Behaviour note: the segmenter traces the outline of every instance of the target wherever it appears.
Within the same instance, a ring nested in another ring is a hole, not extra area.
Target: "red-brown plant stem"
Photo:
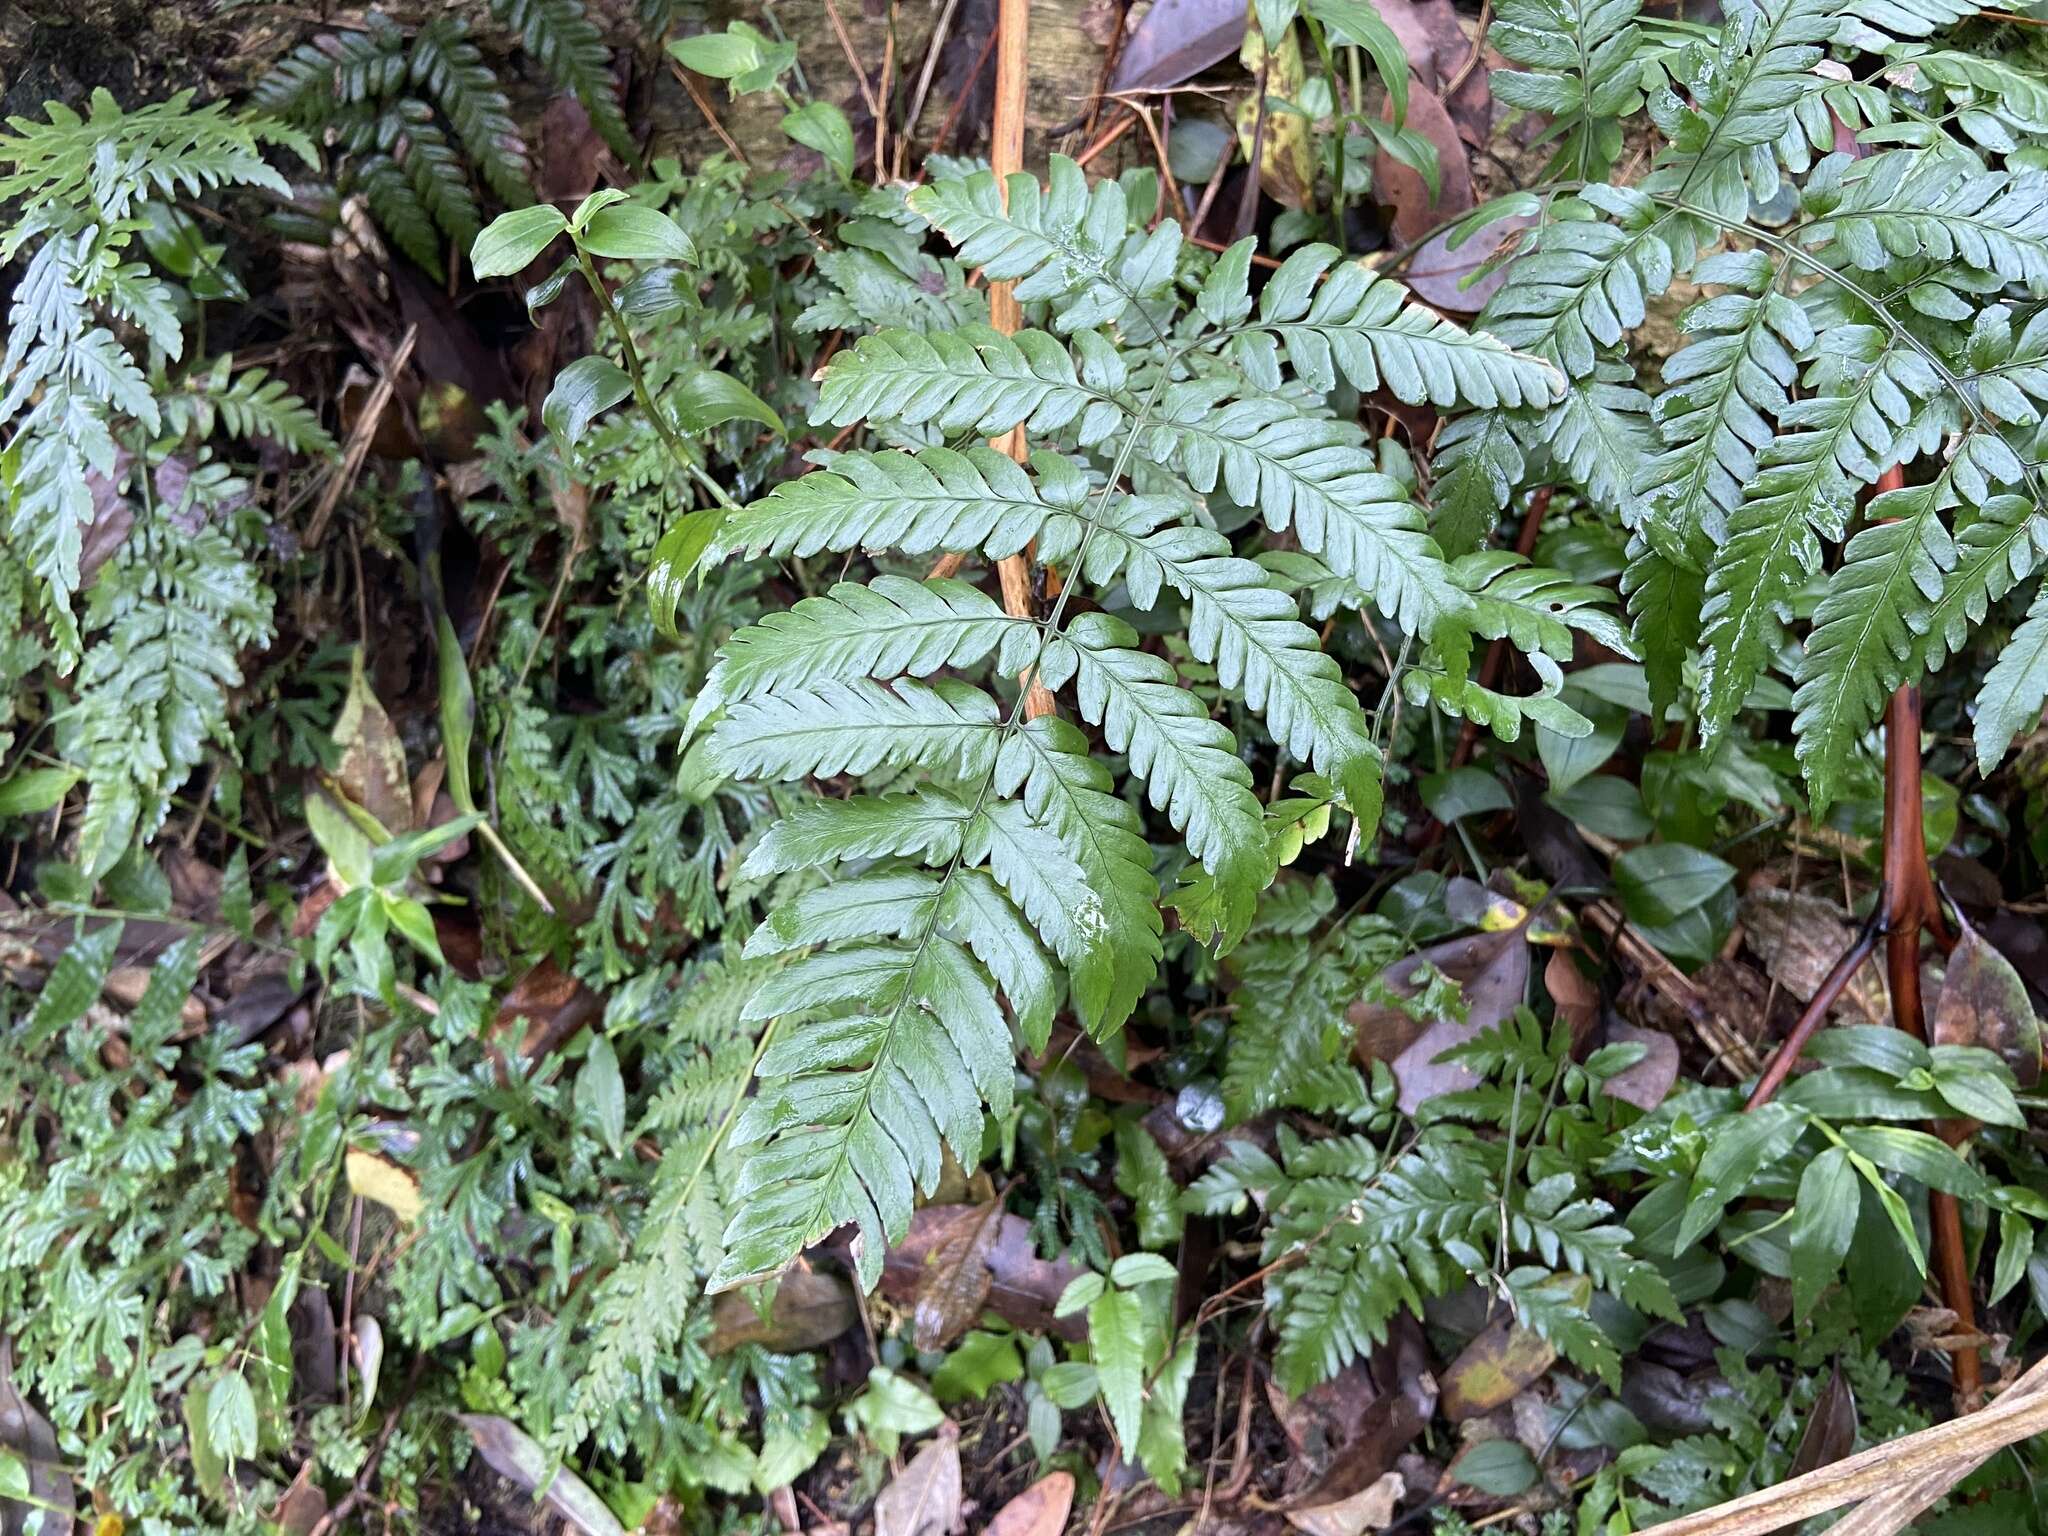
[[[1920,975],[1922,932],[1929,929],[1945,951],[1956,943],[1941,912],[1926,850],[1923,811],[1923,767],[1920,751],[1921,706],[1917,687],[1901,686],[1887,704],[1882,882],[1871,922],[1837,964],[1754,1088],[1745,1109],[1755,1109],[1771,1100],[1831,1004],[1870,951],[1875,931],[1884,932],[1888,986],[1895,1025],[1922,1040],[1927,1034]],[[1929,1208],[1934,1264],[1945,1302],[1955,1317],[1954,1333],[1965,1338],[1976,1335],[1973,1281],[1956,1197],[1930,1189]],[[1979,1405],[1982,1365],[1974,1343],[1960,1343],[1951,1352],[1953,1383],[1959,1406],[1966,1412]],[[1895,466],[1881,475],[1874,489],[1879,495],[1904,486],[1903,470]],[[1953,1145],[1969,1135],[1968,1121],[1938,1128]]]

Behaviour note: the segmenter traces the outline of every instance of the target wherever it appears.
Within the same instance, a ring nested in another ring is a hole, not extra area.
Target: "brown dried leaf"
[[[1058,1471],[1040,1479],[1007,1503],[986,1528],[985,1536],[1062,1536],[1075,1496],[1075,1478],[1070,1472]]]
[[[558,1465],[553,1457],[509,1420],[495,1415],[457,1414],[456,1418],[465,1427],[487,1465],[529,1496],[545,1486],[544,1500],[571,1528],[585,1536],[625,1536],[624,1528],[602,1499],[570,1468]]]
[[[1604,1087],[1607,1096],[1635,1105],[1647,1111],[1657,1108],[1675,1085],[1680,1069],[1680,1054],[1676,1041],[1660,1031],[1639,1029],[1618,1021],[1610,1027],[1607,1039],[1610,1044],[1641,1043],[1648,1052],[1639,1062],[1608,1079]]]
[[[1502,1407],[1548,1372],[1556,1359],[1556,1350],[1539,1335],[1517,1324],[1511,1312],[1505,1312],[1474,1337],[1441,1376],[1441,1411],[1455,1424]],[[1591,1299],[1591,1281],[1585,1276],[1572,1277],[1572,1288],[1581,1306]]]
[[[1027,1220],[1012,1213],[1005,1213],[983,1258],[992,1279],[987,1305],[1015,1327],[1036,1332],[1052,1332],[1071,1339],[1085,1338],[1086,1322],[1081,1313],[1055,1321],[1051,1311],[1067,1284],[1086,1271],[1065,1261],[1047,1261],[1038,1257]],[[927,1205],[916,1210],[904,1241],[888,1250],[881,1284],[885,1294],[900,1305],[914,1305],[924,1281],[926,1259],[954,1221],[971,1208],[958,1205]]]
[[[1381,151],[1376,158],[1372,182],[1380,201],[1393,209],[1392,231],[1397,243],[1404,245],[1422,239],[1436,224],[1469,210],[1475,202],[1467,148],[1444,104],[1428,91],[1411,91],[1405,126],[1430,142],[1437,149],[1439,185],[1438,195],[1432,199],[1428,185],[1418,172]]]
[[[1533,215],[1512,214],[1487,224],[1454,247],[1450,246],[1451,231],[1445,230],[1428,240],[1401,274],[1404,281],[1423,300],[1438,309],[1461,313],[1477,313],[1506,281],[1510,264],[1505,262],[1475,281],[1467,281],[1509,240],[1536,222]]]
[[[1552,953],[1545,966],[1544,985],[1553,1003],[1557,1017],[1569,1023],[1575,1048],[1583,1044],[1600,1018],[1600,995],[1598,987],[1583,973],[1570,952],[1558,949]]]
[[[1108,88],[1110,92],[1155,90],[1178,85],[1228,58],[1240,45],[1246,33],[1246,7],[1235,0],[1157,0],[1125,42]]]
[[[27,1469],[29,1499],[0,1498],[0,1534],[15,1536],[30,1528],[69,1530],[76,1507],[76,1495],[70,1474],[65,1469],[52,1425],[23,1397],[14,1380],[12,1342],[0,1338],[0,1449],[20,1459]]]
[[[1448,1017],[1421,1025],[1393,1004],[1362,1000],[1351,1005],[1347,1015],[1356,1033],[1359,1060],[1389,1059],[1398,1084],[1400,1108],[1411,1115],[1429,1098],[1477,1087],[1478,1078],[1464,1066],[1436,1062],[1435,1057],[1509,1017],[1525,996],[1530,967],[1525,925],[1494,932],[1484,932],[1434,945],[1389,968],[1380,984],[1396,997],[1412,997],[1421,990],[1428,966],[1460,982],[1467,1014],[1463,1021]]]
[[[970,1208],[949,1226],[926,1257],[923,1281],[914,1308],[915,1341],[920,1351],[941,1350],[973,1325],[987,1307],[992,1281],[986,1258],[1000,1231],[1003,1213],[1000,1202],[991,1201],[985,1206]]]
[[[360,647],[353,657],[350,685],[332,736],[342,751],[333,781],[389,833],[400,834],[412,828],[412,801],[403,743],[366,679]]]
[[[1239,106],[1236,120],[1241,151],[1249,160],[1256,140],[1259,146],[1258,170],[1262,191],[1287,208],[1314,208],[1314,163],[1309,120],[1303,112],[1266,107],[1262,137],[1258,125],[1261,106],[1256,88]],[[1264,96],[1272,102],[1297,104],[1307,79],[1297,34],[1291,28],[1270,55],[1257,28],[1246,30],[1239,57],[1255,81],[1265,78]]]
[[[1763,961],[1767,972],[1802,1004],[1811,999],[1838,959],[1853,944],[1855,933],[1848,914],[1831,902],[1811,894],[1764,887],[1746,893],[1739,904],[1739,917],[1748,943]],[[1882,975],[1874,960],[1860,967],[1831,1013],[1843,1022],[1882,1023],[1887,1021],[1886,996]]]
[[[957,1429],[947,1420],[938,1433],[879,1495],[874,1505],[875,1536],[948,1536],[962,1527],[962,1488]]]
[[[1787,1481],[1840,1460],[1854,1450],[1858,1421],[1858,1412],[1853,1389],[1844,1377],[1837,1360],[1826,1384],[1811,1410],[1807,1425],[1786,1475]]]
[[[1285,1511],[1285,1518],[1291,1526],[1312,1536],[1361,1536],[1365,1533],[1383,1530],[1392,1522],[1398,1503],[1407,1490],[1401,1472],[1389,1470],[1361,1490],[1337,1502]]]
[[[775,1353],[794,1354],[822,1346],[854,1326],[858,1320],[857,1304],[851,1286],[836,1274],[795,1268],[778,1281],[768,1318],[764,1319],[741,1291],[722,1292],[713,1303],[713,1330],[704,1347],[714,1357],[746,1344],[758,1344]]]
[[[1992,1050],[2006,1062],[2023,1088],[2030,1088],[2040,1081],[2042,1062],[2041,1028],[2024,981],[2009,961],[1975,929],[1965,924],[1958,946],[1948,960],[1943,985],[1932,1015],[1931,1037],[1935,1044],[1976,1046]]]

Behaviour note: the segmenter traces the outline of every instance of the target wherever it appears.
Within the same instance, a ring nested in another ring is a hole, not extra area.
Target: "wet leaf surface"
[[[2010,1067],[2023,1088],[2039,1082],[2042,1062],[2041,1029],[2024,981],[2009,961],[1974,928],[1966,928],[1948,961],[1941,993],[1931,1012],[1930,1035],[1935,1044],[1974,1046],[1994,1051]]]

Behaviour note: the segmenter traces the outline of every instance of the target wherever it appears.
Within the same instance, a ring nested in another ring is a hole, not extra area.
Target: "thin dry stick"
[[[907,146],[921,118],[943,46],[949,33],[960,0],[947,0],[936,23],[898,144],[899,176],[905,168],[900,162],[904,159]]]
[[[306,531],[303,548],[316,549],[337,506],[360,474],[378,427],[394,395],[397,379],[408,363],[418,337],[418,326],[408,325],[391,360],[372,391],[350,435],[342,461],[329,480]]]
[[[1946,1490],[1995,1452],[2048,1429],[2048,1358],[2035,1365],[1989,1408],[1871,1448],[1790,1481],[1657,1526],[1658,1536],[1762,1536],[1824,1512],[1867,1499],[1892,1498],[1941,1478]],[[1866,1524],[1862,1536],[1876,1536],[1886,1528]]]
[[[881,104],[861,64],[853,42],[840,17],[834,0],[825,0],[827,15],[854,76],[864,103],[880,131],[883,115]]]
[[[996,87],[990,161],[1007,205],[1007,176],[1022,169],[1028,54],[1029,0],[1000,0],[997,29]],[[998,565],[1004,611],[1016,616],[1031,616],[1034,610],[1027,551],[1002,558]],[[1007,336],[1020,328],[1021,312],[1009,281],[990,283],[990,323]],[[1029,720],[1052,715],[1055,707],[1050,693],[1035,672],[1028,675],[1025,714]],[[1028,456],[1021,423],[992,445],[1021,464]]]

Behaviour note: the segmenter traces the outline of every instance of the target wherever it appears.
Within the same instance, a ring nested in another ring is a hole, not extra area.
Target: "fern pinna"
[[[1568,732],[1586,727],[1548,688],[1513,701],[1466,676],[1475,636],[1508,635],[1555,677],[1583,596],[1504,561],[1450,562],[1427,532],[1425,512],[1325,398],[1340,382],[1415,402],[1541,411],[1562,386],[1554,367],[1412,305],[1401,287],[1319,245],[1295,252],[1252,297],[1250,240],[1214,259],[1130,214],[1153,203],[1148,177],[1089,185],[1078,165],[1055,159],[1049,185],[980,173],[918,188],[896,215],[932,224],[991,279],[1012,281],[1034,329],[879,330],[838,353],[822,375],[814,422],[867,427],[886,446],[819,456],[820,468],[727,517],[704,558],[871,553],[880,573],[840,583],[733,635],[689,723],[727,774],[864,781],[864,788],[800,806],[749,853],[748,874],[823,867],[833,876],[778,912],[751,939],[752,953],[809,950],[763,985],[748,1008],[771,1032],[732,1141],[744,1149],[717,1286],[769,1273],[843,1220],[859,1225],[859,1271],[871,1284],[918,1191],[935,1188],[947,1148],[970,1165],[981,1149],[984,1107],[1009,1108],[1016,1035],[1042,1049],[1061,1001],[1097,1036],[1118,1030],[1154,977],[1162,955],[1162,893],[1140,797],[1179,835],[1189,873],[1164,896],[1188,931],[1227,944],[1243,932],[1299,818],[1267,815],[1240,742],[1133,624],[1153,612],[1184,633],[1186,655],[1257,715],[1323,800],[1372,826],[1381,794],[1375,722],[1298,612],[1297,590],[1335,588],[1378,610],[1416,659],[1409,685],[1512,736],[1530,712]],[[899,574],[891,550],[919,569],[941,554],[990,562],[1030,548],[1061,584],[1042,613],[1016,615],[967,580]],[[1257,510],[1285,561],[1245,559],[1212,524],[1227,505]],[[1021,425],[1037,448],[1022,465],[982,443]],[[1060,713],[1029,718],[1026,681],[1054,690]]]
[[[2017,139],[2038,132],[2039,83],[1920,41],[1974,10],[1945,0],[1741,0],[1717,41],[1668,50],[1637,33],[1633,0],[1508,0],[1495,36],[1508,55],[1552,73],[1495,76],[1505,98],[1553,112],[1566,135],[1556,168],[1600,179],[1619,141],[1618,118],[1644,99],[1666,142],[1639,184],[1512,198],[1538,220],[1480,322],[1512,345],[1556,363],[1569,386],[1544,409],[1465,418],[1441,439],[1437,475],[1479,506],[1464,522],[1487,527],[1518,484],[1571,483],[1621,518],[1632,533],[1625,589],[1659,712],[1690,691],[1707,747],[1721,740],[1765,669],[1782,664],[1795,684],[1797,752],[1818,810],[1842,790],[1850,762],[1893,690],[1940,666],[2048,549],[2039,464],[2045,373],[2039,301],[2048,286],[2048,179]],[[1987,772],[2048,698],[2048,601],[2037,600],[1977,698],[1976,747]],[[1625,344],[1657,298],[1686,276],[1709,291],[1679,319],[1691,341],[1668,358],[1656,401],[1634,387]],[[1855,79],[1843,60],[1869,54],[1916,98]],[[1916,482],[1856,509],[1857,493],[1900,464]],[[1786,651],[1786,623],[1811,615],[1804,647]],[[1846,539],[1837,569],[1826,574],[1826,547]],[[1802,596],[1825,579],[1816,607]]]

